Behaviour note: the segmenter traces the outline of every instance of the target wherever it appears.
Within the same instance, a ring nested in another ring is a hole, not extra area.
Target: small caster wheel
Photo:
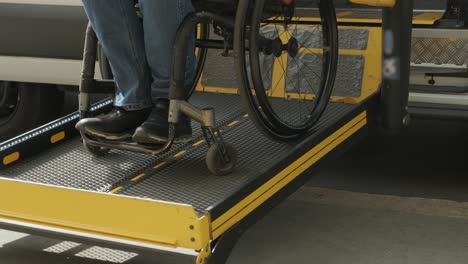
[[[87,150],[88,151],[95,156],[100,157],[107,155],[109,153],[110,149],[106,148],[99,147],[90,145],[86,143],[84,143],[84,145]]]
[[[226,163],[222,157],[219,143],[215,143],[209,147],[206,158],[206,163],[208,168],[213,175],[218,176],[224,176],[230,174],[234,170],[237,163],[238,155],[236,149],[230,144],[224,143],[227,153],[228,158],[229,157],[230,161]]]

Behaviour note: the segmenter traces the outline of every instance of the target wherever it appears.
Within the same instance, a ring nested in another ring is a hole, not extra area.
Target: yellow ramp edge
[[[61,229],[93,235],[101,236],[158,246],[175,248],[179,247],[197,250],[204,248],[210,242],[209,215],[199,217],[190,205],[179,204],[100,193],[36,184],[3,179],[0,182],[0,220],[13,221],[28,224]]]
[[[273,177],[267,182],[242,200],[221,216],[212,222],[213,239],[216,239],[262,204],[268,199],[278,192],[331,151],[362,128],[367,124],[367,112],[364,111],[319,144],[314,147],[297,160]]]

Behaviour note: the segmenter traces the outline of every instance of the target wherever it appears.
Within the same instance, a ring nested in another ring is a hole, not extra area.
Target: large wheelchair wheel
[[[190,89],[187,94],[187,99],[191,97],[191,96],[195,91],[200,79],[203,72],[204,66],[206,61],[208,48],[201,48],[197,46],[195,51],[196,59],[195,65],[196,69],[195,70],[195,74],[192,87]],[[103,79],[109,80],[113,80],[113,74],[108,60],[102,48],[100,46],[97,53],[97,56],[101,73]],[[200,24],[197,28],[196,35],[197,43],[199,39],[200,40],[209,40],[209,35],[210,29],[209,24]]]
[[[270,137],[279,140],[287,140],[297,138],[306,134],[317,122],[326,108],[332,92],[336,75],[338,56],[338,37],[336,17],[333,1],[327,0],[254,0],[240,0],[236,16],[235,39],[234,47],[237,55],[237,70],[244,100],[249,105],[249,113],[255,124]],[[313,19],[303,16],[304,10],[318,10],[320,19]]]

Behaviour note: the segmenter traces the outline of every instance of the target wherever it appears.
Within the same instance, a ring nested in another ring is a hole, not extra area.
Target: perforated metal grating
[[[179,157],[177,162],[162,169],[158,169],[148,173],[140,182],[126,186],[117,193],[127,195],[192,205],[198,213],[203,213],[207,208],[220,202],[256,177],[258,177],[289,154],[294,146],[273,141],[263,136],[245,116],[235,125],[225,130],[224,135],[225,140],[234,145],[239,154],[239,162],[234,173],[224,177],[212,176],[205,164],[205,157],[207,149],[206,144],[189,149],[185,154]],[[315,128],[317,130],[334,123],[346,113],[354,107],[342,104],[331,104],[321,121]]]
[[[231,95],[203,94],[194,96],[194,102],[200,106],[214,106],[221,122],[225,140],[233,144],[239,153],[239,162],[234,173],[225,177],[218,177],[211,175],[205,164],[205,159],[207,148],[206,143],[195,146],[192,144],[201,138],[200,129],[197,130],[194,142],[186,146],[177,146],[169,152],[164,155],[156,157],[146,155],[115,151],[104,157],[96,158],[84,150],[78,139],[68,141],[36,157],[25,161],[4,171],[0,171],[0,175],[15,179],[33,182],[105,192],[117,187],[123,187],[116,193],[131,196],[143,197],[152,199],[192,205],[198,213],[202,213],[209,207],[221,202],[227,197],[241,188],[289,155],[293,150],[294,145],[274,141],[264,137],[245,114],[239,96]],[[333,124],[357,106],[331,103],[318,124],[313,129],[318,130]],[[129,180],[143,172],[144,176],[135,182]],[[152,168],[166,160],[168,165],[158,168]],[[287,102],[282,106],[287,110]]]
[[[0,171],[0,175],[3,177],[32,182],[97,191],[107,191],[119,182],[136,175],[146,168],[150,167],[184,148],[184,145],[175,145],[171,151],[163,155],[157,157],[141,154],[117,151],[113,151],[108,155],[104,157],[95,157],[86,151],[82,146],[78,138],[65,142],[40,154],[33,158],[25,160],[7,169]],[[216,108],[217,119],[220,125],[224,124],[233,118],[242,114],[243,111],[239,96],[232,95],[200,94],[195,94],[192,100],[197,106],[202,107],[210,106]],[[194,138],[201,136],[201,130],[198,124],[194,124]]]

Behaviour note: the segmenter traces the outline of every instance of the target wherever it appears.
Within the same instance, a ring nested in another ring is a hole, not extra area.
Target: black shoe
[[[78,122],[76,126],[77,129],[86,133],[111,140],[119,140],[131,138],[136,128],[142,124],[148,117],[152,109],[150,108],[134,111],[127,111],[122,108],[115,107],[111,112],[101,117],[95,118],[87,118]]]
[[[157,101],[157,102],[155,107],[149,117],[141,126],[137,128],[133,136],[133,141],[134,141],[140,144],[164,144],[168,141],[169,125],[168,121],[169,101],[161,99]],[[192,135],[192,131],[191,122],[189,118],[183,115],[176,126],[175,131],[175,143],[185,143],[191,140]]]

